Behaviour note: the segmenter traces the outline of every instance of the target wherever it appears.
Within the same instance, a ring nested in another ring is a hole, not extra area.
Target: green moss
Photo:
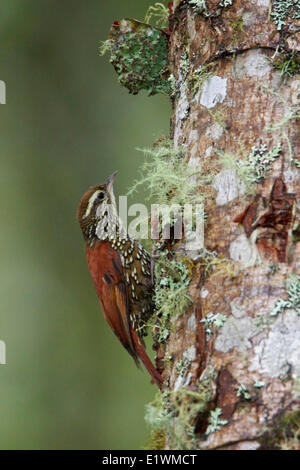
[[[263,434],[261,441],[263,449],[272,450],[272,449],[283,450],[300,450],[300,411],[294,411],[294,412],[285,414],[275,421],[270,429]]]
[[[300,19],[300,5],[298,0],[273,0],[272,3],[271,14],[271,18],[277,26],[277,30],[282,30],[287,24],[289,19]]]
[[[243,29],[244,23],[244,18],[243,16],[239,16],[236,18],[228,18],[228,22],[232,30],[232,41],[233,45],[236,45],[244,32],[244,27]]]
[[[110,54],[110,61],[113,65],[117,73],[120,84],[126,87],[130,93],[135,94],[142,90],[147,90],[150,95],[161,93],[169,95],[172,90],[168,79],[170,75],[168,64],[168,37],[162,30],[132,19],[125,19],[114,23],[109,34],[109,40],[102,43],[100,51],[102,55],[108,51]]]
[[[209,413],[209,404],[212,398],[212,390],[209,382],[207,380],[200,382],[198,391],[193,391],[185,388],[181,388],[175,392],[162,392],[155,397],[154,401],[146,406],[145,421],[151,428],[153,432],[158,432],[167,437],[168,442],[173,449],[181,449],[183,450],[195,448],[197,428],[200,422],[206,423]]]
[[[280,269],[279,265],[277,264],[271,264],[269,267],[269,271],[272,276],[276,274]]]
[[[226,130],[226,124],[224,120],[224,114],[222,111],[218,110],[211,111],[210,109],[207,109],[208,112],[214,120],[216,122],[225,130]]]
[[[144,450],[164,450],[166,446],[166,433],[163,431],[157,430],[159,431],[151,431],[151,435],[150,440],[147,445],[142,449]]]
[[[272,59],[272,64],[276,69],[280,70],[280,76],[286,79],[292,77],[296,74],[300,74],[300,54],[297,52],[291,51],[293,52],[285,52],[280,53]]]

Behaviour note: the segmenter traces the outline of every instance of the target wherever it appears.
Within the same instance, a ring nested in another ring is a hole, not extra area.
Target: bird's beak
[[[115,176],[117,175],[117,171],[115,172],[107,179],[106,184],[107,191],[110,193],[114,182]]]

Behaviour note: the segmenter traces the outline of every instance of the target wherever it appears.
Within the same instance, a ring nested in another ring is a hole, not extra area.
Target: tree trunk
[[[265,0],[235,1],[226,7],[223,2],[207,0],[202,12],[194,4],[198,2],[178,2],[170,27],[170,56],[171,70],[179,86],[179,94],[175,98],[172,125],[175,146],[186,144],[189,163],[195,166],[202,163],[202,167],[214,174],[213,195],[206,199],[205,249],[217,256],[196,261],[190,291],[194,304],[187,314],[177,317],[166,346],[166,355],[174,358],[165,371],[170,390],[177,391],[184,387],[196,393],[184,395],[177,403],[177,416],[195,406],[191,416],[194,433],[191,446],[201,449],[228,449],[299,448],[298,434],[300,429],[299,398],[300,354],[300,246],[296,232],[299,224],[300,175],[297,160],[300,154],[300,97],[299,52],[300,48],[299,5],[284,14],[280,24],[270,12],[269,2]],[[238,164],[256,147],[255,153],[272,151],[279,143],[282,147],[279,156],[270,165],[265,178],[261,176],[258,159],[251,165]],[[284,63],[290,59],[298,62],[298,74],[283,74]],[[202,74],[208,74],[194,94],[188,84]],[[178,362],[186,360],[185,372],[178,374]],[[202,399],[207,407],[195,412]],[[168,448],[175,448],[170,438],[167,442]],[[226,163],[222,168],[216,166],[221,160]]]
[[[169,66],[171,75],[173,108],[171,132],[175,148],[186,147],[189,167],[199,168],[213,179],[211,184],[203,184],[200,175],[198,188],[205,200],[205,249],[193,254],[189,292],[192,302],[188,311],[172,317],[169,337],[158,349],[158,365],[163,366],[164,390],[161,397],[148,408],[149,420],[157,427],[156,445],[168,449],[243,449],[300,448],[300,386],[300,227],[300,137],[299,133],[300,111],[300,25],[300,9],[296,1],[243,0],[173,1],[169,23]],[[182,253],[182,245],[178,244],[176,249]]]

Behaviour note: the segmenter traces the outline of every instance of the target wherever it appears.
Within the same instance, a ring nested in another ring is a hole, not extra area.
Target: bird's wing
[[[119,255],[110,245],[108,242],[100,242],[93,247],[86,247],[86,254],[90,272],[99,298],[101,303],[104,315],[108,323],[122,344],[132,356],[138,365],[138,358],[136,348],[133,341],[130,326],[128,293],[123,270]]]

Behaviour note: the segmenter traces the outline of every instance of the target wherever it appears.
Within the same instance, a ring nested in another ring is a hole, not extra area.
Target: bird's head
[[[96,237],[100,239],[106,239],[108,231],[112,229],[112,225],[118,220],[116,202],[113,189],[113,183],[117,172],[114,172],[107,180],[105,184],[103,184],[91,187],[83,196],[80,201],[77,213],[77,217],[83,234],[86,240],[91,240]]]

